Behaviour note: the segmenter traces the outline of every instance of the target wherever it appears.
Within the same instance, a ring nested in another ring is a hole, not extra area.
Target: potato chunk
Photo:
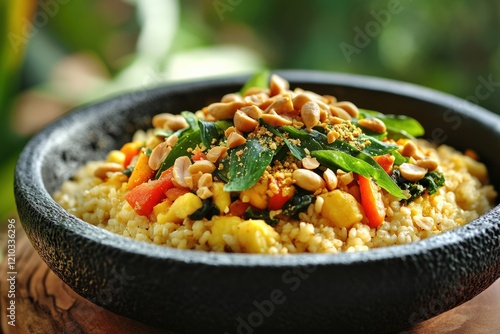
[[[329,220],[331,226],[341,228],[345,227],[348,228],[363,219],[363,212],[361,206],[351,194],[342,191],[337,189],[320,196],[325,200],[321,210],[321,215]]]
[[[241,218],[234,216],[214,216],[212,219],[212,229],[211,234],[208,240],[208,244],[216,251],[223,251],[226,244],[224,238],[224,234],[233,236],[235,233],[237,225],[243,222]]]
[[[248,220],[238,224],[236,231],[236,235],[240,244],[242,251],[252,253],[267,253],[268,249],[274,245],[279,238],[279,234],[275,231],[273,227],[269,225],[263,220]]]

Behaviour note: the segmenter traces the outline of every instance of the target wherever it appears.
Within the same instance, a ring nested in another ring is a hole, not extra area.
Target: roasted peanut
[[[260,123],[256,120],[250,117],[242,111],[238,110],[235,114],[233,119],[236,129],[242,132],[250,132],[254,130],[259,124]]]
[[[264,121],[272,126],[279,126],[290,125],[293,123],[290,119],[283,116],[279,115],[273,110],[267,114],[262,114],[262,118]]]
[[[243,99],[241,95],[236,93],[230,93],[225,95],[224,95],[221,100],[222,103],[239,102],[243,101]]]
[[[196,191],[196,195],[200,198],[202,199],[206,199],[212,197],[213,195],[212,191],[210,191],[208,187],[201,187]]]
[[[163,113],[153,116],[152,123],[155,128],[161,128],[170,130],[175,131],[181,129],[186,128],[188,125],[184,117],[180,115],[176,115],[168,113]]]
[[[419,160],[418,160],[414,163],[418,166],[430,170],[428,171],[433,171],[438,167],[438,163],[437,160],[430,158],[424,158]]]
[[[352,102],[344,101],[339,101],[341,102],[336,102],[334,105],[337,107],[344,109],[352,118],[357,118],[359,114],[359,110],[356,105],[355,106]]]
[[[197,172],[208,173],[212,173],[216,168],[215,164],[208,160],[197,160],[199,161],[195,161],[192,165],[190,165],[188,169],[189,173],[194,174],[199,173]]]
[[[336,139],[338,139],[340,135],[339,134],[337,131],[332,130],[327,133],[327,140],[329,144],[333,143]]]
[[[197,184],[198,188],[207,187],[212,187],[213,181],[213,179],[212,174],[208,173],[205,173],[201,175],[201,176],[198,180]]]
[[[386,125],[380,120],[376,118],[371,117],[367,117],[367,118],[360,119],[358,122],[359,125],[365,128],[373,131],[377,133],[384,133],[386,130]]]
[[[250,117],[255,120],[257,120],[262,117],[263,112],[258,106],[254,105],[250,106],[247,106],[240,109],[243,112]]]
[[[120,164],[112,162],[106,162],[99,165],[94,172],[94,175],[99,178],[103,180],[107,179],[108,177],[108,173],[112,173],[122,171],[124,167]]]
[[[278,114],[283,114],[287,113],[294,112],[294,106],[290,97],[286,96],[288,97],[285,97],[279,98],[275,100],[265,109],[265,113],[267,113],[273,110]]]
[[[308,131],[312,131],[310,130],[319,123],[320,119],[320,109],[317,103],[315,102],[311,101],[304,104],[301,109],[301,116],[302,120]]]
[[[293,98],[292,102],[295,110],[301,110],[301,109],[305,103],[312,101],[312,100],[308,95],[304,94],[298,94]]]
[[[221,158],[225,155],[228,149],[227,147],[217,146],[215,146],[208,151],[206,155],[208,160],[214,163],[215,163]]]
[[[178,140],[178,136],[176,135],[172,135],[168,137],[165,141],[167,144],[168,145],[174,147]]]
[[[296,185],[306,190],[313,192],[317,190],[325,187],[325,182],[319,175],[312,171],[305,169],[297,169],[292,173],[292,177]]]
[[[241,135],[236,132],[233,132],[228,136],[227,141],[228,148],[234,148],[234,147],[242,145],[246,143],[246,139]]]
[[[413,164],[408,163],[404,163],[399,166],[399,169],[402,177],[407,180],[413,182],[419,181],[420,180],[426,175],[427,171],[427,169]]]
[[[149,167],[153,170],[158,170],[160,167],[162,163],[168,155],[172,149],[171,146],[168,145],[166,141],[164,141],[158,145],[153,149],[149,158],[148,163]]]
[[[270,78],[269,86],[270,92],[270,96],[274,96],[282,93],[288,90],[289,89],[289,85],[288,81],[287,81],[281,77],[275,74],[272,74]]]
[[[173,176],[172,181],[177,187],[181,187],[185,188],[189,187],[188,185],[189,181],[192,181],[192,176],[189,170],[191,163],[190,159],[186,156],[181,156],[175,160],[173,167],[172,174]]]
[[[208,113],[216,119],[220,120],[223,119],[232,119],[237,110],[249,104],[245,102],[235,101],[234,102],[224,103],[218,102],[210,104],[206,109]]]
[[[330,111],[331,115],[342,119],[345,120],[350,120],[351,118],[350,114],[342,108],[334,106],[330,106]]]
[[[327,189],[330,191],[337,188],[338,183],[338,179],[336,175],[332,170],[328,168],[328,170],[327,168],[323,174],[324,181],[325,179]]]
[[[306,157],[301,160],[302,166],[303,168],[311,170],[318,168],[320,165],[320,164],[316,158],[310,157]]]
[[[406,143],[401,150],[401,154],[406,157],[412,157],[417,153],[418,149],[416,145],[413,141],[407,141]]]

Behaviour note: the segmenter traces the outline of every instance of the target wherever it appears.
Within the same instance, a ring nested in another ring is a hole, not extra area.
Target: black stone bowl
[[[107,152],[129,141],[135,130],[149,127],[151,116],[161,112],[195,111],[229,92],[238,91],[247,77],[239,77],[171,85],[123,95],[103,102],[79,108],[46,128],[29,142],[19,160],[15,176],[15,193],[20,219],[35,249],[54,272],[75,291],[89,300],[116,313],[177,332],[224,333],[285,332],[374,333],[400,330],[455,307],[479,294],[500,277],[500,205],[464,227],[412,244],[337,255],[309,254],[278,256],[226,254],[179,250],[130,240],[86,223],[63,210],[50,196],[88,160],[104,158]],[[298,71],[279,71],[292,85],[355,102],[359,107],[415,117],[425,126],[429,139],[461,149],[471,148],[477,151],[490,170],[493,183],[500,190],[500,117],[466,101],[418,86],[387,80],[351,75]]]

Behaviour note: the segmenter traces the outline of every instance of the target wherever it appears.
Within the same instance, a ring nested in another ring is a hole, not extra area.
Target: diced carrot
[[[244,202],[239,199],[230,204],[229,209],[229,213],[234,216],[239,216],[239,217],[243,216],[248,207],[250,207],[250,204]]]
[[[379,192],[376,186],[372,180],[361,175],[358,175],[358,181],[361,198],[361,204],[369,223],[368,225],[373,228],[379,227],[384,220],[386,213],[383,201],[381,192]]]
[[[189,192],[190,192],[190,190],[186,188],[180,188],[175,187],[168,189],[166,192],[166,196],[169,200],[173,202],[174,201],[179,197]]]
[[[201,160],[205,160],[207,159],[206,155],[202,152],[200,151],[202,150],[198,150],[198,152],[197,150],[193,156],[192,155],[192,160],[195,161]]]
[[[140,145],[136,142],[130,142],[125,144],[124,144],[120,150],[121,152],[125,154],[124,168],[127,168],[134,157],[140,153]]]
[[[158,180],[149,180],[148,182],[142,183],[129,191],[125,197],[126,200],[139,215],[147,216],[152,212],[154,207],[166,198],[166,194],[167,190],[173,187],[172,176],[172,167],[162,173]]]
[[[294,187],[287,187],[285,188],[280,188],[278,193],[273,195],[269,198],[268,207],[269,210],[280,210],[284,205],[287,202],[293,197],[294,193]]]
[[[395,159],[396,158],[392,155],[388,153],[388,154],[373,157],[373,158],[388,174],[392,173],[393,166]]]
[[[139,157],[135,166],[129,178],[128,183],[129,190],[133,189],[137,186],[141,184],[146,182],[152,178],[155,172],[150,168],[148,162],[150,157],[144,153],[140,153]]]

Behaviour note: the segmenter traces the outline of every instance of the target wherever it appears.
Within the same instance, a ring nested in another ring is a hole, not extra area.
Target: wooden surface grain
[[[41,259],[31,245],[21,227],[16,225],[16,285],[15,289],[16,321],[14,326],[8,325],[7,308],[11,300],[8,296],[9,284],[7,280],[9,270],[5,257],[0,266],[0,311],[1,323],[0,332],[7,334],[42,333],[91,333],[95,334],[108,333],[122,334],[135,333],[169,333],[164,331],[121,316],[113,313],[95,305],[80,296],[73,291],[53,273]],[[442,334],[477,334],[500,333],[500,280],[497,280],[494,284],[471,301],[405,331],[406,334],[421,334],[425,333]]]

